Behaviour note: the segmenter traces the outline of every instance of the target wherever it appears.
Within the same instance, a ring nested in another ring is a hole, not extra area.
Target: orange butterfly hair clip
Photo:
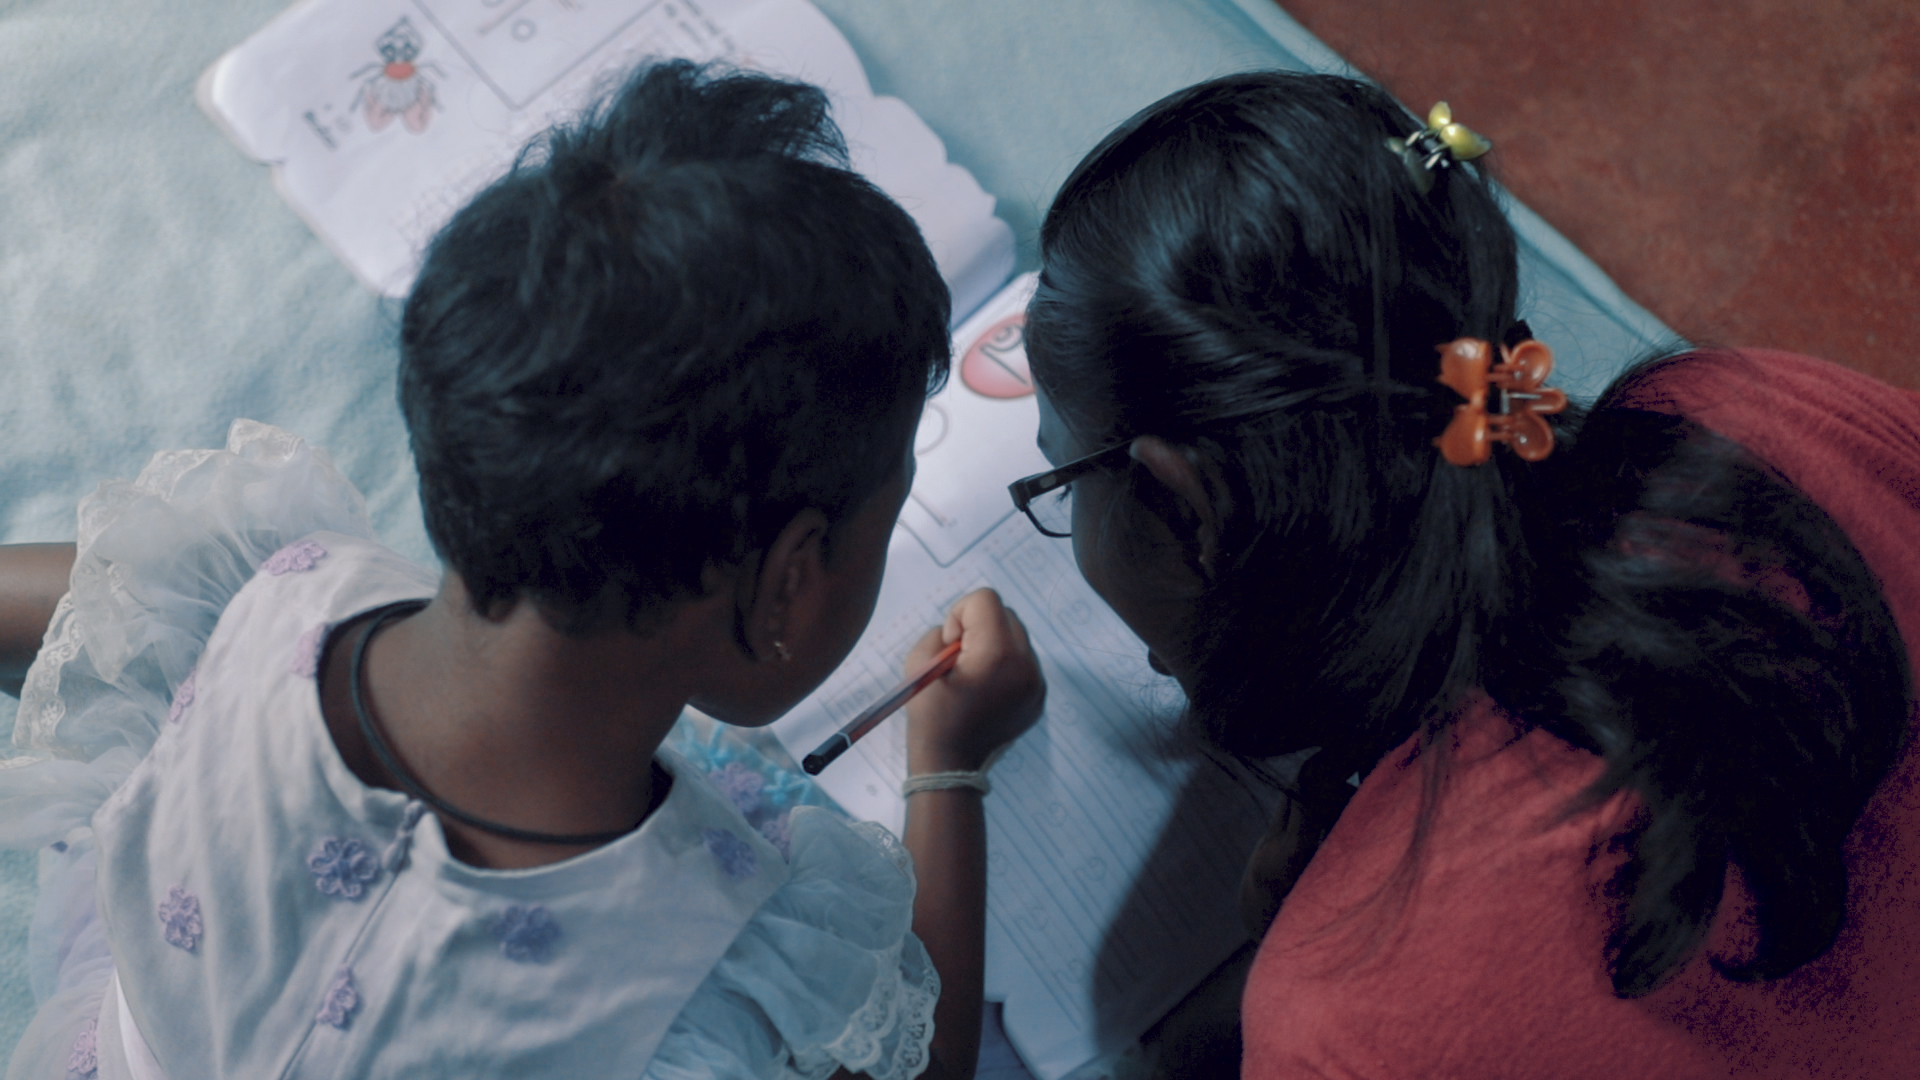
[[[1499,346],[1501,363],[1492,364],[1492,347],[1484,339],[1462,338],[1436,348],[1441,354],[1439,381],[1457,392],[1467,401],[1455,408],[1454,416],[1445,431],[1433,441],[1447,461],[1456,466],[1474,466],[1490,460],[1493,442],[1505,443],[1522,460],[1536,463],[1550,455],[1555,445],[1553,430],[1544,417],[1564,411],[1568,400],[1564,391],[1544,386],[1554,367],[1551,348],[1531,338],[1511,347]]]

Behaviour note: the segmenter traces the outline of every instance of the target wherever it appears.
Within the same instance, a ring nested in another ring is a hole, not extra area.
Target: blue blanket
[[[414,494],[415,479],[393,393],[397,309],[364,291],[273,192],[266,170],[243,159],[193,104],[193,83],[208,63],[275,15],[285,0],[238,0],[183,8],[134,0],[0,0],[0,226],[0,543],[72,539],[75,502],[103,478],[133,476],[156,448],[221,445],[232,418],[246,416],[296,431],[328,451],[366,495],[380,537],[407,555],[431,561]],[[859,51],[876,92],[904,98],[947,142],[950,157],[975,173],[1019,238],[1021,270],[1035,265],[1034,234],[1050,196],[1080,156],[1114,124],[1173,89],[1219,74],[1260,67],[1348,70],[1269,0],[815,0]],[[1524,313],[1561,356],[1562,383],[1578,395],[1596,392],[1620,365],[1671,336],[1545,223],[1514,205],[1524,247]],[[0,1061],[4,1061],[34,1007],[22,963],[34,890],[32,853],[0,853]],[[0,698],[0,732],[11,725],[12,700]]]

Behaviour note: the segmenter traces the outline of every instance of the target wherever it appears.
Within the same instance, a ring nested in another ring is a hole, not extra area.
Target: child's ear
[[[1233,509],[1230,491],[1217,467],[1191,447],[1171,443],[1159,437],[1149,435],[1135,438],[1129,454],[1167,489],[1181,513],[1181,522],[1167,522],[1170,527],[1185,527],[1189,535],[1183,537],[1194,545],[1201,570],[1209,578],[1214,577],[1221,554],[1220,539],[1223,528]]]
[[[755,660],[778,661],[790,658],[792,646],[820,603],[819,593],[827,587],[825,558],[828,521],[820,511],[810,508],[798,512],[779,532],[758,559],[745,560],[735,580],[737,616],[741,626],[741,645]]]

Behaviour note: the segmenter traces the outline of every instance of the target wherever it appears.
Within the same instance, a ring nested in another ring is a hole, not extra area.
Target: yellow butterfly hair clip
[[[1415,187],[1423,194],[1431,190],[1434,170],[1481,157],[1493,148],[1493,143],[1454,120],[1448,103],[1442,101],[1435,104],[1428,113],[1428,126],[1405,137],[1386,139],[1386,147],[1402,160]]]

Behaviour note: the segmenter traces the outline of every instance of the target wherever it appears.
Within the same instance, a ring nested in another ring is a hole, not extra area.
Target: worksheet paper
[[[827,90],[854,167],[914,215],[952,292],[958,320],[1003,284],[1015,264],[1012,232],[994,213],[994,201],[966,170],[947,161],[944,144],[903,101],[873,94],[858,58],[841,33],[808,0],[303,0],[210,66],[199,84],[200,104],[247,155],[270,166],[283,197],[362,281],[390,297],[407,293],[427,242],[460,206],[506,169],[532,136],[577,113],[615,84],[622,73],[649,59],[716,60],[812,82]]]
[[[1199,755],[1176,735],[1174,722],[1184,702],[1176,683],[1151,671],[1142,645],[1082,580],[1069,540],[1045,537],[1011,506],[1006,484],[1050,467],[1033,445],[1038,418],[1019,335],[1034,277],[1026,274],[987,303],[955,335],[953,378],[929,403],[919,431],[916,479],[890,548],[887,574],[873,622],[845,664],[820,689],[772,728],[796,761],[900,679],[906,651],[967,591],[990,585],[1025,622],[1049,684],[1045,715],[996,765],[986,806],[989,829],[988,998],[1004,1002],[1003,1027],[1038,1080],[1052,1080],[1135,1039],[1246,939],[1235,911],[1238,877],[1268,813],[1271,795]],[[883,723],[818,777],[823,788],[851,813],[903,830],[904,715]]]

